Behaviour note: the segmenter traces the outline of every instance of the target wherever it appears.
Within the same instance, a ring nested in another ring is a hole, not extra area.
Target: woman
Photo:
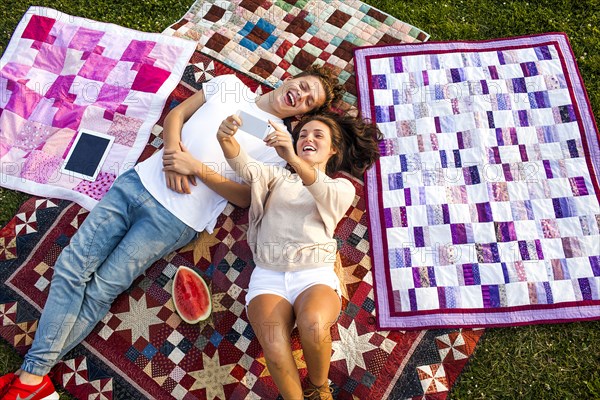
[[[244,181],[251,185],[250,221],[247,236],[256,266],[252,274],[246,299],[248,318],[263,349],[268,369],[284,399],[332,399],[331,389],[327,383],[331,353],[330,327],[336,322],[341,309],[340,282],[334,271],[337,244],[333,236],[336,226],[354,200],[356,190],[348,179],[331,177],[337,171],[346,171],[359,176],[376,161],[379,155],[377,141],[380,134],[376,126],[367,124],[358,118],[333,114],[321,114],[304,118],[294,129],[292,138],[282,126],[270,121],[275,130],[264,139],[267,146],[275,148],[280,157],[287,161],[292,170],[268,165],[252,159],[239,145],[235,136],[241,121],[234,115],[227,118],[220,126],[217,137],[228,163]],[[309,386],[303,393],[299,376],[292,353],[290,337],[295,323],[298,327],[308,372]]]

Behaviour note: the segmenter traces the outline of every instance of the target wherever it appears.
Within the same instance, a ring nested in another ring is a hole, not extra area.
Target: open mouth
[[[291,91],[288,91],[286,95],[286,103],[290,106],[295,107],[296,103],[296,100],[294,96]]]
[[[316,152],[316,148],[310,145],[305,145],[307,146],[304,146],[302,150],[304,151],[302,152]]]

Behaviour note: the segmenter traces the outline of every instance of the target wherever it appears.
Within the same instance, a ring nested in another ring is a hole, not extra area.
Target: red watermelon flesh
[[[172,295],[176,311],[184,321],[191,324],[195,324],[208,318],[212,309],[211,295],[208,287],[200,275],[190,268],[184,266],[180,266],[175,275],[172,287]]]

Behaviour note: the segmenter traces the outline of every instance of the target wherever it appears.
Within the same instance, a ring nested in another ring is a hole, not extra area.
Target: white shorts
[[[341,291],[339,279],[332,267],[322,267],[290,272],[282,272],[270,270],[256,265],[251,276],[248,291],[245,298],[247,306],[253,298],[262,294],[273,294],[285,298],[289,303],[293,305],[300,294],[308,288],[317,284],[324,284],[331,287],[341,298]]]

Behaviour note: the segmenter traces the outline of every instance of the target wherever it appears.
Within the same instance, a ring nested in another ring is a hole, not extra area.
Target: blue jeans
[[[55,265],[49,295],[40,319],[34,342],[24,359],[21,370],[38,375],[45,375],[70,350],[84,339],[94,327],[107,313],[114,299],[131,285],[133,281],[155,261],[190,242],[197,233],[182,222],[162,206],[146,191],[134,169],[120,176],[106,195],[90,213],[69,244],[62,252]]]

